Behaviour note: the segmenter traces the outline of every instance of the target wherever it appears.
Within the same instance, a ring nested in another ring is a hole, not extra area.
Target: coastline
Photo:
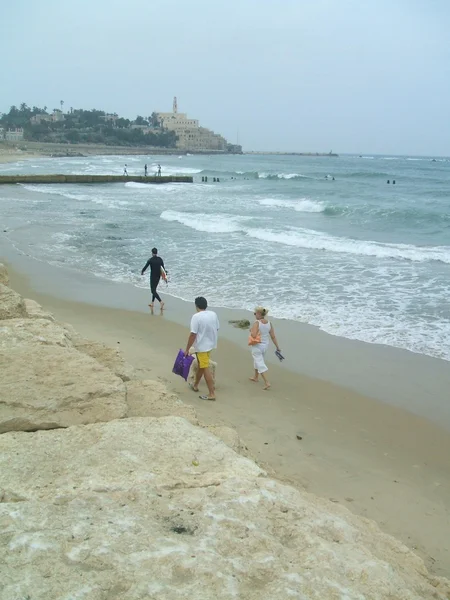
[[[270,351],[268,361],[271,365],[280,367],[282,372],[289,371],[328,382],[417,415],[431,421],[450,432],[450,405],[447,392],[450,387],[450,370],[448,361],[419,354],[386,345],[372,344],[329,334],[312,325],[283,319],[271,319],[277,330],[277,334],[286,359],[281,365]],[[129,283],[114,282],[66,267],[53,266],[19,253],[11,245],[3,233],[0,237],[0,256],[17,271],[30,277],[30,285],[34,291],[56,297],[62,300],[75,300],[95,305],[147,313],[148,277],[139,278],[142,283],[142,288]],[[222,324],[221,335],[242,348],[246,347],[247,332],[229,326],[227,321],[253,317],[250,311],[215,307]],[[191,316],[191,303],[168,295],[168,308],[164,317],[185,327]],[[159,291],[164,295],[165,289],[162,284]]]
[[[189,304],[171,297],[164,317],[150,316],[146,309],[147,291],[39,263],[6,250],[1,252],[9,265],[11,286],[23,295],[35,299],[60,320],[70,322],[82,334],[119,348],[141,375],[164,381],[184,402],[194,406],[203,422],[230,425],[236,428],[252,456],[278,478],[344,505],[357,514],[374,519],[383,529],[416,550],[435,573],[448,575],[450,571],[449,525],[450,471],[447,458],[450,451],[450,434],[430,421],[352,390],[349,386],[325,381],[339,372],[348,384],[352,378],[365,379],[357,372],[365,369],[364,361],[372,362],[374,383],[359,381],[353,387],[377,385],[376,394],[389,393],[392,398],[401,392],[406,398],[416,384],[414,379],[431,369],[437,391],[442,384],[439,361],[418,355],[404,354],[404,362],[397,360],[402,352],[392,354],[387,347],[379,347],[355,364],[352,352],[361,355],[364,344],[330,336],[307,326],[300,326],[302,345],[288,343],[289,332],[294,333],[292,323],[277,321],[276,325],[283,349],[304,372],[292,371],[270,360],[270,371],[273,387],[269,395],[247,381],[252,362],[245,346],[246,333],[228,326],[227,319],[245,311],[218,310],[222,323],[222,335],[218,352],[218,402],[204,404],[170,371],[176,351],[186,342],[188,318],[193,310]],[[391,369],[391,380],[378,382],[380,369]],[[409,371],[410,379],[402,381]],[[416,389],[416,399],[422,392]]]
[[[175,156],[188,154],[197,155],[233,155],[233,152],[208,150],[203,151],[187,150],[181,150],[176,148],[172,148],[141,146],[111,146],[100,144],[69,144],[46,142],[35,142],[26,140],[22,140],[17,142],[0,142],[0,164],[19,161],[23,159],[45,157],[49,158],[72,157],[99,156],[131,156],[135,155],[142,156],[156,156],[171,155]]]

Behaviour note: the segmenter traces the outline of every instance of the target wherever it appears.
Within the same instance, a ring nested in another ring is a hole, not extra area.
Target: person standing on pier
[[[166,273],[163,260],[158,255],[158,250],[154,247],[152,250],[152,257],[148,259],[148,260],[141,272],[143,276],[148,267],[150,267],[150,285],[152,296],[151,304],[149,306],[153,312],[154,302],[157,299],[160,304],[162,312],[164,307],[164,303],[161,299],[157,291],[161,276],[166,277]]]
[[[161,176],[161,166],[162,165],[158,164],[158,170],[157,174],[160,178]]]
[[[124,166],[124,170],[123,174],[124,176],[128,176],[127,165],[126,163]]]
[[[147,177],[148,171],[147,163],[146,165],[145,163],[144,170],[144,176]]]

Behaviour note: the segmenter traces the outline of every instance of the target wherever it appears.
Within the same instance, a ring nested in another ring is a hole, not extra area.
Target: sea
[[[371,343],[384,344],[450,361],[450,158],[364,155],[328,157],[282,155],[170,156],[121,156],[41,158],[0,165],[0,174],[53,173],[88,174],[122,174],[126,162],[129,174],[143,175],[145,162],[153,173],[160,162],[163,175],[187,174],[193,176],[194,184],[151,185],[136,183],[65,185],[11,185],[0,187],[0,215],[3,238],[21,253],[39,261],[80,270],[110,280],[148,287],[148,279],[139,273],[156,245],[169,273],[168,294],[189,301],[203,294],[212,306],[251,310],[256,305],[265,305],[274,317],[311,324],[330,334]]]

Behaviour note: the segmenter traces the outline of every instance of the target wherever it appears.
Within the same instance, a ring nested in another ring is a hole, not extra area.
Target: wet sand
[[[397,537],[420,554],[433,572],[448,576],[450,572],[450,435],[448,428],[448,363],[381,346],[373,346],[330,336],[307,326],[280,321],[275,322],[281,345],[288,358],[281,366],[272,356],[270,362],[271,391],[267,392],[247,379],[252,373],[252,361],[246,344],[247,332],[234,329],[227,321],[246,314],[234,311],[218,310],[222,325],[220,345],[215,358],[218,363],[217,403],[203,402],[171,370],[176,353],[187,342],[189,317],[193,311],[191,304],[166,296],[167,308],[163,315],[148,312],[148,291],[43,264],[0,247],[10,270],[12,287],[24,296],[34,298],[55,314],[58,320],[70,322],[82,335],[120,348],[139,376],[162,379],[186,402],[194,405],[202,422],[234,426],[252,456],[276,477],[343,504],[356,513],[376,520],[383,530]],[[423,417],[433,407],[429,416],[437,422]],[[417,414],[405,410],[405,404]]]

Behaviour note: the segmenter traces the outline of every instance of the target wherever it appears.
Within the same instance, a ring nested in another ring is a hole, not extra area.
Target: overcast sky
[[[26,103],[54,108],[64,99],[64,107],[97,108],[129,117],[171,110],[173,97],[177,95],[179,109],[235,142],[238,129],[240,143],[248,150],[333,151],[337,152],[450,155],[450,0],[190,0],[14,0],[2,2],[0,111],[8,110],[11,104]]]

